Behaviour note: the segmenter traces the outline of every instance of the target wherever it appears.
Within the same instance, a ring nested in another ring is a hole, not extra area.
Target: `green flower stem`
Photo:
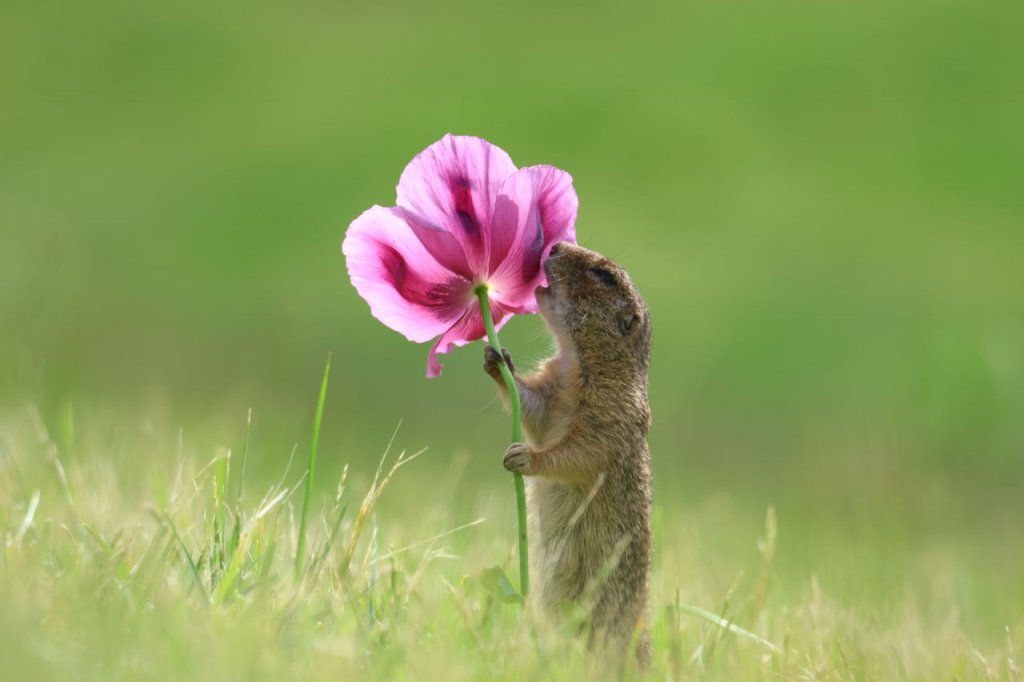
[[[518,515],[518,547],[520,570],[520,592],[524,600],[529,591],[529,569],[525,485],[522,475],[513,473]],[[508,390],[512,413],[512,432],[511,439],[513,443],[521,442],[521,402],[515,379],[506,363],[502,361],[499,366],[500,371]],[[493,321],[486,284],[475,287],[475,293],[479,301],[487,336],[491,345],[501,354],[501,347]]]

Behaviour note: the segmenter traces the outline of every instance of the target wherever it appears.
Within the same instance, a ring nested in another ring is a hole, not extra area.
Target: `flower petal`
[[[575,242],[575,223],[578,206],[578,200],[569,174],[551,166],[534,166],[519,170],[504,183],[495,205],[491,257],[491,282],[495,289],[495,295],[505,306],[518,312],[536,312],[535,288],[547,283],[541,264],[548,256],[553,245],[562,241]]]
[[[416,223],[426,228],[450,233],[462,247],[472,275],[484,277],[487,271],[492,216],[495,200],[504,181],[516,171],[515,165],[503,150],[478,137],[456,136],[449,134],[420,153],[405,168],[397,186],[397,204],[411,215]]]
[[[484,337],[486,332],[479,306],[467,310],[459,320],[447,330],[441,336],[429,351],[427,377],[431,379],[440,375],[442,367],[437,358],[438,353],[446,353],[456,346],[462,346]],[[514,313],[496,301],[492,300],[491,305],[492,314],[494,318],[496,331],[501,329]]]
[[[415,342],[426,342],[450,328],[475,301],[471,282],[438,262],[420,240],[400,209],[373,206],[351,223],[342,245],[350,278],[359,294],[368,302],[375,318]]]
[[[467,261],[466,253],[461,243],[447,230],[423,223],[414,215],[400,208],[396,208],[415,235],[431,255],[443,266],[469,280],[476,280],[478,277]]]

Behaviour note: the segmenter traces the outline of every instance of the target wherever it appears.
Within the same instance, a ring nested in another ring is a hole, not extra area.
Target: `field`
[[[503,600],[495,565],[516,582],[513,487],[500,462],[509,430],[474,343],[445,357],[442,378],[424,379],[426,351],[377,323],[349,284],[338,245],[350,220],[372,204],[392,205],[397,177],[411,156],[447,132],[482,135],[506,149],[519,166],[548,162],[572,172],[580,199],[579,239],[627,267],[651,307],[654,329],[651,444],[655,471],[654,665],[637,678],[685,680],[1021,680],[1024,654],[1024,191],[1023,10],[1014,4],[953,0],[812,7],[794,2],[714,6],[521,3],[511,6],[254,2],[244,8],[193,0],[152,6],[100,0],[76,5],[12,2],[0,7],[0,576],[0,679],[583,679],[601,673],[576,635],[575,614],[555,627]],[[522,316],[501,335],[522,367],[551,351],[541,320]],[[314,420],[327,354],[333,361],[319,431]]]

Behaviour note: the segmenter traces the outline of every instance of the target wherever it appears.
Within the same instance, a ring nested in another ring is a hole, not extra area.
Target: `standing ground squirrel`
[[[604,257],[579,246],[563,243],[556,245],[545,265],[550,287],[537,289],[538,308],[557,344],[557,354],[528,376],[516,376],[527,443],[513,443],[504,455],[504,468],[528,477],[532,572],[538,583],[536,592],[545,607],[556,611],[563,600],[581,603],[590,610],[591,644],[620,653],[636,635],[638,657],[645,662],[651,654],[647,626],[651,540],[651,473],[647,435],[650,422],[648,386],[651,328],[647,307],[624,270]],[[503,360],[515,373],[507,351],[486,347],[484,370],[496,381],[504,401],[509,399],[498,367]]]

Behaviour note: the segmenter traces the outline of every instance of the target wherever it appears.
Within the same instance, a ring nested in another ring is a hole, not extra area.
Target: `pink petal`
[[[453,347],[466,345],[485,336],[485,329],[479,307],[475,306],[466,311],[460,319],[443,334],[429,351],[427,377],[431,379],[440,375],[442,367],[437,358],[437,354],[449,352]],[[513,311],[507,309],[496,301],[491,301],[491,307],[497,331],[511,318]]]
[[[394,209],[401,213],[403,218],[429,253],[443,266],[468,280],[478,280],[478,276],[470,266],[467,260],[466,253],[461,243],[447,230],[423,223],[414,215],[400,208]]]
[[[493,228],[491,259],[492,263],[490,280],[495,288],[495,297],[507,307],[518,312],[536,312],[535,289],[547,283],[541,264],[548,256],[554,244],[563,241],[575,242],[575,223],[578,206],[578,200],[569,174],[551,166],[534,166],[519,170],[506,181],[496,201]]]
[[[351,223],[342,245],[350,277],[359,294],[368,302],[375,318],[415,342],[425,342],[449,329],[475,301],[470,282],[437,261],[420,240],[400,209],[373,206]]]
[[[501,149],[480,138],[467,136],[454,136],[449,134],[420,153],[406,167],[397,186],[397,204],[411,215],[417,224],[424,228],[449,233],[463,249],[468,267],[472,274],[483,277],[487,272],[490,232],[494,204],[502,183],[517,170],[510,157]]]

